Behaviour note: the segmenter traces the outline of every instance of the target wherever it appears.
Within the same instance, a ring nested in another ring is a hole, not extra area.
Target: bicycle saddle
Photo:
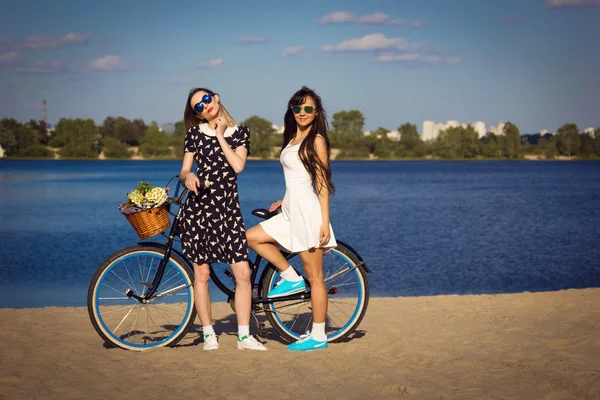
[[[252,215],[256,216],[263,219],[269,219],[278,214],[281,213],[281,207],[279,207],[272,212],[266,209],[256,209],[252,211]]]

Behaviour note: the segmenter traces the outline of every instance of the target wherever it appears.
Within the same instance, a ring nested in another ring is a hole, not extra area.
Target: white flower
[[[144,196],[136,190],[134,190],[127,195],[128,200],[135,204],[137,206],[142,207],[146,200]]]
[[[151,207],[157,207],[163,204],[166,200],[168,196],[167,196],[166,192],[163,188],[159,187],[156,187],[152,189],[145,195],[147,201]]]

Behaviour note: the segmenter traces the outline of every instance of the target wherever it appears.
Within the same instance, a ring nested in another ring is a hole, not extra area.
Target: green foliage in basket
[[[145,209],[157,207],[161,206],[167,199],[167,194],[164,188],[155,186],[146,181],[142,181],[137,185],[136,189],[129,193],[128,193],[127,197],[130,204]]]

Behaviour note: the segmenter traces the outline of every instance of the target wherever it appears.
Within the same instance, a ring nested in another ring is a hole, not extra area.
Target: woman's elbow
[[[238,174],[239,174],[244,170],[245,164],[241,164],[241,165],[234,166],[233,168],[235,173]]]

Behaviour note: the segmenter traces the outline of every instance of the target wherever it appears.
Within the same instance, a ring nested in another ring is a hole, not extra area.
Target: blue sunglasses
[[[194,106],[194,111],[199,114],[201,114],[204,110],[204,104],[209,105],[213,100],[214,93],[210,94],[206,94],[202,97],[201,101]]]

